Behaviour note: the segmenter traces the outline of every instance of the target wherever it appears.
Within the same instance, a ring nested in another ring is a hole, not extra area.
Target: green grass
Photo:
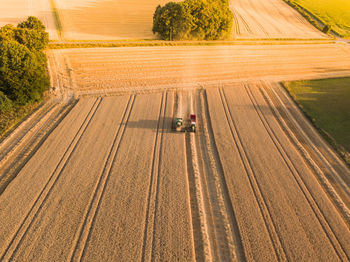
[[[104,42],[94,41],[81,41],[80,43],[72,41],[66,42],[61,43],[56,41],[50,41],[47,48],[50,49],[57,49],[80,48],[90,48],[113,47],[137,47],[172,46],[213,46],[236,45],[282,45],[319,44],[329,44],[335,42],[331,40],[324,40],[314,39],[305,41],[296,39],[292,40],[283,40],[283,41],[276,39],[268,39],[266,40],[254,40],[219,41],[163,41],[159,40],[145,41],[139,41],[135,42],[131,41],[123,41],[119,42],[111,41]]]
[[[334,31],[341,36],[346,38],[350,37],[350,0],[331,0],[333,1],[327,0],[290,0],[290,2],[295,3],[311,13],[324,23],[331,26],[333,31]]]
[[[12,109],[9,111],[0,113],[0,140],[10,131],[14,129],[18,124],[34,111],[41,103],[42,102],[33,102],[26,105],[14,105]]]
[[[300,81],[284,83],[284,85],[290,94],[299,105],[304,112],[325,137],[338,151],[344,158],[349,165],[350,163],[350,82],[350,78],[340,78],[336,79],[331,79],[307,81]]]

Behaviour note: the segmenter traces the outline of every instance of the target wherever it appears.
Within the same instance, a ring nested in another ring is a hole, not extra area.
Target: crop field
[[[120,0],[116,1],[106,0],[55,0],[57,6],[63,29],[63,34],[65,39],[74,40],[109,40],[132,39],[146,39],[155,37],[152,32],[153,16],[155,10],[158,5],[163,5],[169,1],[165,0],[145,0],[141,1],[135,0]]]
[[[350,2],[346,0],[335,0],[331,1],[323,0],[295,0],[291,1],[294,2],[301,6],[305,9],[319,18],[327,24],[332,26],[332,29],[341,35],[346,37],[350,37]]]
[[[322,38],[326,36],[316,29],[296,11],[281,0],[266,0],[262,1],[246,0],[231,0],[230,3],[231,8],[234,15],[234,21],[233,36],[236,38]],[[314,1],[315,5],[317,5],[319,1]],[[332,5],[333,5],[333,2],[328,2]]]
[[[274,81],[283,78],[318,77],[349,73],[349,49],[345,44],[285,46],[171,47],[143,48],[120,48],[53,50],[49,53],[52,82],[56,89],[75,101],[65,105],[53,103],[33,117],[36,123],[25,133],[19,132],[0,143],[0,226],[0,260],[5,261],[104,261],[118,259],[122,261],[142,260],[157,261],[166,258],[171,261],[253,261],[262,257],[268,261],[289,260],[347,260],[350,256],[349,208],[350,204],[350,171],[303,116],[282,88]],[[193,112],[199,119],[197,133],[172,131],[173,120],[178,117],[186,118]],[[333,50],[333,56],[326,55],[329,49]]]
[[[334,205],[349,193],[342,179],[344,168],[341,163],[332,165],[336,172],[323,163],[320,174],[314,172],[314,167],[304,159],[303,152],[287,137],[292,134],[301,135],[300,130],[283,130],[282,119],[275,114],[280,106],[264,98],[270,86],[263,84],[231,84],[200,91],[172,91],[104,97],[88,97],[80,99],[19,171],[0,197],[0,248],[1,261],[65,261],[104,261],[117,258],[122,261],[141,260],[157,261],[163,258],[182,261],[228,261],[245,259],[251,261],[263,257],[267,260],[317,260],[321,258],[346,260],[350,256],[349,231],[345,210]],[[178,133],[170,130],[174,117],[185,116],[193,110],[198,114],[200,130],[196,133]],[[326,193],[333,185],[320,183],[329,174],[342,181],[341,195],[331,197]],[[312,146],[318,147],[317,142],[311,142]],[[7,172],[16,172],[10,168]]]
[[[49,99],[22,121],[15,130],[0,139],[0,261],[234,261],[350,261],[350,168],[306,117],[279,82],[296,81],[289,85],[301,102],[313,101],[311,110],[322,109],[328,126],[336,125],[331,116],[338,115],[335,106],[343,112],[341,122],[348,122],[348,81],[344,78],[350,76],[350,45],[344,42],[327,39],[282,0],[231,0],[231,7],[235,15],[234,37],[242,39],[232,45],[173,46],[52,49],[46,50],[50,80]],[[5,9],[0,9],[0,21],[7,23],[31,13],[52,20],[45,20],[46,25],[54,26],[51,8],[55,7],[62,26],[61,39],[75,43],[100,44],[113,42],[108,40],[135,39],[134,43],[148,42],[139,39],[152,38],[152,15],[157,5],[169,2],[165,0],[126,1],[98,0],[55,0],[53,5],[48,1],[7,1]],[[347,125],[337,124],[339,136],[347,138]],[[310,80],[342,77],[345,82],[331,82],[336,80]],[[183,120],[183,127],[176,131],[179,118]],[[192,113],[196,115],[195,132],[189,130],[194,126]]]
[[[212,46],[166,47],[118,48],[114,48],[50,50],[49,55],[52,65],[56,70],[62,86],[78,93],[94,93],[96,90],[110,92],[116,91],[151,90],[162,88],[190,87],[211,84],[217,84],[234,81],[238,82],[259,79],[269,81],[291,80],[319,78],[328,78],[334,76],[345,76],[350,74],[350,47],[343,44],[318,44],[314,45],[294,45],[240,46]]]
[[[4,0],[1,1],[0,16],[0,27],[1,27],[7,24],[11,24],[16,25],[20,22],[24,21],[29,16],[35,16],[39,18],[43,22],[46,27],[49,34],[51,40],[57,40],[58,36],[54,19],[51,8],[50,1],[48,0]]]

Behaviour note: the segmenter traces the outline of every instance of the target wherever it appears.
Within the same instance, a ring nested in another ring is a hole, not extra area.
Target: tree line
[[[35,17],[30,17],[15,27],[12,25],[6,25],[0,28],[0,114],[10,110],[14,105],[24,105],[28,103],[41,100],[45,91],[49,86],[49,79],[46,68],[47,64],[46,56],[43,51],[46,47],[49,41],[49,37],[47,32],[45,32],[45,27],[41,21]]]
[[[230,34],[232,27],[233,19],[233,15],[230,9],[228,0],[186,0],[182,2],[169,2],[163,7],[159,5],[156,9],[153,18],[153,33],[158,34],[161,39],[166,40],[190,40],[194,39],[199,40],[214,40],[227,38]]]

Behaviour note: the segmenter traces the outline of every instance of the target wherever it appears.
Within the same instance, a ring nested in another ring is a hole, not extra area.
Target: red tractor
[[[190,126],[189,128],[191,132],[195,132],[196,128],[196,116],[195,114],[191,114],[190,117]]]

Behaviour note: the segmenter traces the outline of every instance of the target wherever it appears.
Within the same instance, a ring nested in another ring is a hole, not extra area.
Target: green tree
[[[38,101],[42,98],[44,91],[49,87],[49,81],[44,63],[46,63],[45,55],[41,52],[32,52],[25,46],[15,41],[0,41],[0,91],[2,92],[13,101],[20,104],[25,104],[31,101]]]
[[[173,2],[168,2],[164,7],[158,6],[155,12],[153,20],[154,21],[153,26],[153,33],[158,33],[162,39],[167,40],[177,40],[187,38],[189,33],[191,29],[191,17],[187,11],[187,9],[181,4]]]
[[[0,41],[13,40],[15,39],[15,29],[16,29],[13,25],[9,24],[6,25],[0,28]]]
[[[228,0],[185,0],[184,2],[176,3],[171,2],[165,5],[164,7],[158,6],[155,12],[154,17],[153,32],[158,33],[161,38],[169,40],[190,39],[199,39],[214,40],[224,38],[230,35],[233,21],[233,16],[228,4]]]
[[[24,45],[31,50],[41,51],[45,49],[49,41],[49,36],[47,32],[33,29],[22,28],[18,28],[16,29],[15,30],[15,40],[20,43]]]
[[[26,20],[21,23],[19,23],[17,27],[20,28],[24,28],[31,29],[39,31],[45,31],[45,27],[43,23],[37,18],[33,16],[29,16]]]

